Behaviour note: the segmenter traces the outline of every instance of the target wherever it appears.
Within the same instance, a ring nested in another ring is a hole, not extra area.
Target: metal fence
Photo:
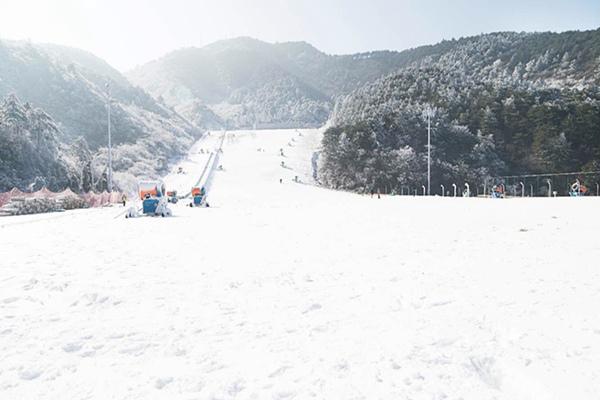
[[[101,193],[90,192],[79,194],[75,193],[69,189],[67,189],[61,192],[53,192],[45,188],[35,192],[24,192],[14,187],[12,190],[4,193],[0,193],[0,207],[1,207],[9,203],[13,198],[27,198],[59,199],[67,197],[77,197],[84,200],[88,207],[101,207],[108,204],[117,203],[121,202],[123,198],[123,193],[119,192],[114,192],[110,193],[105,191]]]
[[[491,196],[493,186],[503,185],[506,197],[550,197],[569,196],[573,183],[578,182],[587,189],[585,195],[594,196],[600,196],[600,171],[579,171],[579,172],[536,174],[501,176],[489,178],[482,182],[448,182],[431,189],[431,195],[437,195],[455,197],[462,197],[465,192],[470,196]],[[400,185],[399,189],[392,194],[415,196],[421,196],[426,194],[424,186],[420,185]],[[385,193],[389,193],[386,188]]]

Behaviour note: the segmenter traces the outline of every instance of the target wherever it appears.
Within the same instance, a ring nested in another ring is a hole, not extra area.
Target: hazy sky
[[[220,39],[242,36],[249,36],[271,42],[302,40],[309,42],[325,52],[339,54],[381,49],[400,50],[424,44],[432,44],[441,40],[500,30],[533,31],[554,31],[594,29],[600,27],[600,0],[295,0],[291,1],[271,0],[0,0],[0,39],[29,39],[35,42],[47,42],[68,45],[88,50],[103,58],[122,71],[159,57],[172,50],[188,46],[201,46]]]

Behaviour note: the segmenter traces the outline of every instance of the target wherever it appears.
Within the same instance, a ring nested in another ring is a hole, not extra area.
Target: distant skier
[[[279,181],[281,185],[283,181],[281,177]]]

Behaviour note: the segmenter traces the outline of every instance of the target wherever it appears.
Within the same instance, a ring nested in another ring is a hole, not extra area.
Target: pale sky
[[[600,0],[330,0],[18,0],[0,0],[0,39],[28,39],[34,42],[56,43],[85,49],[104,59],[119,70],[124,71],[161,56],[170,51],[187,46],[202,46],[218,40],[240,36],[249,36],[270,42],[296,41],[303,40],[328,53],[343,54],[380,49],[401,50],[425,44],[433,44],[441,40],[503,30],[522,31],[555,31],[595,29],[600,27]]]

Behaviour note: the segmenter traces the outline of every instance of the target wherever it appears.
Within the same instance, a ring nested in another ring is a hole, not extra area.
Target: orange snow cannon
[[[156,198],[164,196],[165,192],[164,183],[157,181],[144,181],[139,183],[139,192],[140,200],[143,200],[147,198]]]

